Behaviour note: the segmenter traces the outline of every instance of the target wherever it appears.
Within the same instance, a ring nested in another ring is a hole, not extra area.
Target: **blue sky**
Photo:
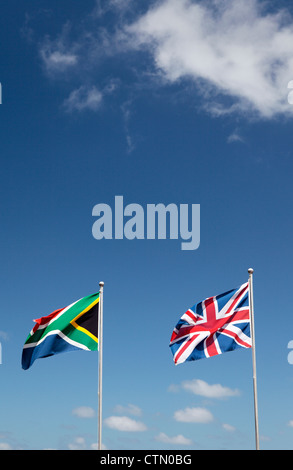
[[[288,344],[293,338],[293,322],[289,296],[292,282],[292,147],[293,106],[288,101],[288,84],[293,78],[293,14],[291,2],[162,0],[149,2],[125,0],[71,2],[39,0],[19,3],[14,0],[2,6],[0,35],[2,100],[0,107],[1,203],[1,294],[0,341],[2,346],[0,428],[0,449],[91,449],[97,441],[98,353],[74,352],[36,361],[31,369],[23,371],[20,366],[22,347],[35,319],[98,290],[99,281],[104,280],[103,446],[108,449],[254,449],[254,427],[251,350],[242,350],[174,367],[168,344],[173,329],[182,314],[195,303],[247,282],[247,268],[254,267],[254,291],[260,442],[262,449],[292,449],[293,425],[292,393],[293,367],[288,361]],[[125,204],[201,204],[201,238],[198,250],[182,251],[179,240],[95,240],[92,235],[92,208],[100,202],[114,206],[115,195],[123,195]],[[185,421],[186,414],[193,417],[190,423]]]

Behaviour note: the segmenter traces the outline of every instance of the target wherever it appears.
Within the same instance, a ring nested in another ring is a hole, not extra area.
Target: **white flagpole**
[[[99,325],[98,332],[99,357],[99,372],[98,395],[98,450],[102,450],[102,372],[103,350],[103,290],[104,282],[101,281],[99,284],[100,288],[99,311],[99,316],[98,321]]]
[[[258,418],[258,414],[257,391],[256,368],[255,343],[254,322],[254,314],[253,291],[253,274],[254,270],[251,268],[248,269],[249,277],[249,304],[251,324],[251,328],[252,350],[253,374],[253,379],[254,401],[255,423],[255,434],[256,450],[259,450],[259,439]]]

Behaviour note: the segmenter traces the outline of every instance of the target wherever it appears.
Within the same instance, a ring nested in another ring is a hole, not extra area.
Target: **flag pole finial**
[[[104,282],[102,280],[100,283],[99,281],[99,286],[102,287],[104,286]]]
[[[253,268],[249,268],[248,271],[249,274],[253,274],[254,270]]]

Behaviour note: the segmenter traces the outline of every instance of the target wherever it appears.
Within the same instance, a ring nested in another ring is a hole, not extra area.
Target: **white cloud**
[[[90,447],[92,451],[93,450],[99,450],[99,444],[97,443],[92,443]],[[107,450],[106,444],[105,446],[102,442],[101,446],[101,450]]]
[[[49,75],[54,76],[57,74],[63,73],[69,69],[71,70],[73,66],[77,65],[78,61],[77,48],[78,50],[77,44],[70,44],[70,40],[68,38],[70,28],[69,24],[65,24],[60,35],[54,40],[52,40],[48,37],[45,38],[40,46],[39,53],[46,70]]]
[[[293,91],[290,91],[288,94],[288,102],[291,106],[293,103]],[[293,80],[291,80],[288,84],[288,88],[291,89],[293,88]]]
[[[209,398],[224,398],[232,396],[238,396],[240,393],[238,389],[231,389],[227,387],[222,386],[221,384],[217,384],[211,385],[204,381],[199,379],[193,379],[195,380],[185,381],[182,384],[182,388],[195,394]]]
[[[112,429],[113,429],[125,432],[141,432],[146,430],[147,429],[144,423],[137,421],[126,416],[112,416],[110,417],[105,419],[104,422],[106,426]]]
[[[101,0],[96,0],[96,4],[95,13],[100,16],[108,12],[109,10],[116,9],[119,11],[123,11],[129,8],[129,7],[132,2],[132,0],[109,0],[106,2],[101,2]]]
[[[165,0],[158,3],[125,30],[131,35],[131,41],[138,49],[147,47],[152,56],[157,70],[171,83],[187,78],[196,82],[200,91],[205,99],[205,107],[216,116],[235,111],[256,112],[260,117],[270,118],[279,113],[292,114],[292,107],[288,106],[287,96],[288,92],[287,87],[289,81],[293,76],[293,57],[292,53],[293,33],[293,21],[289,13],[284,11],[269,13],[264,10],[266,3],[255,0],[212,0],[205,2],[186,0]],[[220,99],[229,96],[229,103]]]
[[[9,337],[7,332],[3,331],[0,331],[0,339],[7,340],[8,340]]]
[[[131,115],[131,109],[130,111],[131,104],[131,100],[129,100],[124,103],[123,103],[121,107],[124,123],[125,132],[126,136],[127,149],[128,153],[130,153],[134,150],[135,146],[133,139],[129,131],[129,122]]]
[[[86,109],[90,110],[95,111],[100,107],[102,100],[103,96],[101,92],[94,86],[90,87],[82,86],[70,93],[69,97],[65,100],[63,104],[64,108],[68,113],[74,110],[82,111]]]
[[[81,406],[72,410],[72,414],[80,418],[91,418],[95,417],[95,411],[93,408],[86,406]]]
[[[293,427],[293,420],[291,420],[288,422],[288,426]]]
[[[41,55],[46,67],[48,71],[58,71],[60,72],[65,70],[69,67],[77,63],[77,56],[73,54],[67,53],[63,53],[57,50],[53,51],[46,47],[41,50]]]
[[[260,440],[264,442],[266,442],[271,441],[271,438],[269,436],[261,435],[260,436]]]
[[[69,450],[82,450],[86,449],[86,442],[84,437],[76,437],[73,442],[68,445]]]
[[[130,25],[126,18],[135,17],[135,9],[133,0],[111,0],[106,4],[97,0],[93,11],[84,19],[84,26],[75,29],[68,21],[64,26],[59,36],[54,39],[47,37],[40,41],[39,52],[47,73],[53,77],[74,72],[84,85],[84,77],[95,80],[97,67],[101,67],[104,59],[115,61],[117,55],[125,54],[126,64],[136,70],[137,83],[132,83],[132,93],[138,84],[152,86],[180,83],[187,84],[191,82],[196,85],[198,105],[216,117],[237,112],[250,117],[272,118],[279,115],[293,116],[293,92],[288,89],[288,85],[293,79],[293,57],[292,53],[293,33],[293,18],[286,9],[269,11],[270,3],[256,0],[210,0],[205,2],[200,0],[170,0],[152,1],[147,11],[138,15]],[[106,92],[84,86],[72,92],[64,104],[68,110],[98,109]],[[110,11],[116,15],[115,28],[100,27],[101,16]],[[153,70],[142,56],[147,51],[152,60]],[[133,141],[127,131],[128,149],[133,150]],[[230,136],[229,141],[240,141],[239,133]],[[135,65],[130,61],[135,57]],[[135,50],[139,55],[132,55]]]
[[[131,404],[126,405],[128,406],[117,405],[114,409],[115,412],[118,413],[125,414],[130,414],[136,416],[140,416],[142,415],[142,411],[138,406]]]
[[[3,442],[1,442],[0,445],[0,450],[12,450],[12,448],[10,444]]]
[[[205,408],[199,407],[195,407],[193,408],[186,408],[183,410],[177,410],[174,414],[174,418],[176,421],[194,423],[208,423],[212,421],[213,421],[213,416],[211,412]]]
[[[222,426],[223,429],[229,432],[235,432],[236,428],[233,426],[226,423],[223,423]]]
[[[169,437],[169,436],[162,432],[157,436],[155,436],[155,440],[161,442],[168,444],[177,445],[190,445],[192,444],[192,440],[188,438],[187,438],[180,434],[178,435],[173,437]]]
[[[78,436],[74,438],[73,441],[68,444],[68,449],[71,450],[84,450],[88,449],[93,450],[98,450],[98,443],[95,442],[88,445],[84,436]],[[102,443],[101,447],[103,451],[104,450],[107,450],[107,447]],[[44,449],[47,450],[49,449]]]
[[[181,387],[179,387],[181,386],[176,384],[172,384],[168,387],[168,391],[174,393],[175,393],[179,392]]]
[[[227,141],[228,143],[239,142],[243,143],[244,141],[243,137],[242,137],[237,129],[229,135],[227,139]]]

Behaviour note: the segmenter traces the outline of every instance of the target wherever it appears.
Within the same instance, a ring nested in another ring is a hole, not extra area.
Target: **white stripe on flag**
[[[89,350],[89,348],[84,345],[73,340],[63,334],[62,331],[58,330],[52,330],[41,339],[37,342],[24,344],[23,349],[28,348],[35,347],[41,344],[48,336],[53,335],[57,335],[70,344],[77,347],[85,350]]]

